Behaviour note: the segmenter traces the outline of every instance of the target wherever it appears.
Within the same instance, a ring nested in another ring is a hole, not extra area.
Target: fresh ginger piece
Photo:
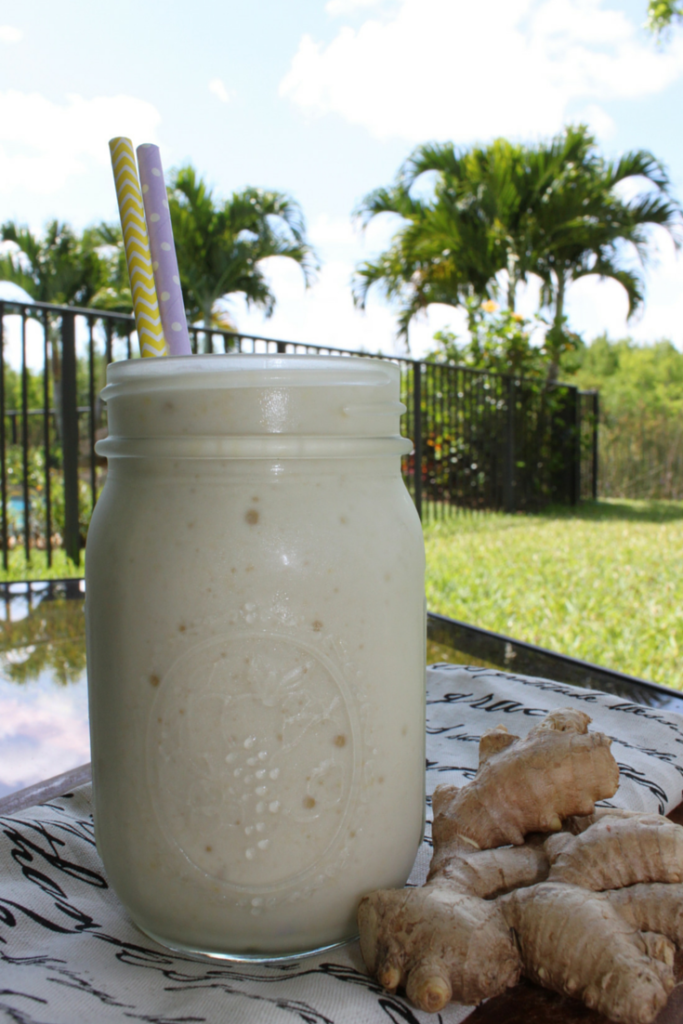
[[[437,787],[433,797],[435,846],[444,844],[456,836],[483,850],[507,844],[522,845],[526,833],[559,831],[565,818],[574,815],[587,815],[593,813],[595,801],[613,796],[619,785],[618,767],[610,751],[611,740],[600,733],[588,733],[589,716],[575,709],[560,709],[549,714],[522,740],[499,727],[484,734],[480,746],[480,768],[474,780],[462,788],[447,785]]]
[[[504,725],[499,725],[486,731],[482,736],[479,743],[479,768],[493,755],[505,749],[517,741],[518,737],[510,733]]]
[[[455,839],[442,846],[435,848],[426,884],[437,882],[448,884],[452,890],[486,899],[502,894],[522,886],[529,886],[547,878],[550,867],[542,836],[529,837],[523,846],[497,848],[483,851],[474,849]]]
[[[499,993],[517,982],[520,970],[520,960],[515,942],[495,900],[485,899],[522,885],[530,885],[546,877],[549,865],[541,842],[520,847],[478,851],[455,841],[449,851],[449,857],[438,863],[435,855],[427,885],[418,889],[376,891],[361,901],[358,916],[362,954],[368,970],[390,991],[403,987],[412,1003],[429,1012],[437,1012],[452,999],[465,1004],[476,1003]]]
[[[642,932],[656,933],[667,938],[678,945],[683,946],[683,885],[661,883],[637,884],[625,888],[604,893],[615,911],[633,927]]]
[[[546,842],[545,847],[551,866],[549,881],[579,885],[583,888],[598,891],[621,888],[639,883],[683,883],[683,828],[660,815],[639,814],[623,817],[604,815],[578,837],[565,833],[550,837]]]
[[[623,1024],[651,1024],[665,1003],[674,985],[673,966],[673,947],[669,939],[651,932],[641,933],[611,904],[611,894],[588,891],[577,886],[548,881],[535,886],[519,889],[501,899],[504,916],[517,935],[525,976],[548,988],[581,999],[588,1006]]]
[[[563,824],[563,831],[569,832],[573,835],[579,835],[598,821],[607,816],[615,818],[638,818],[642,816],[643,812],[614,807],[596,807],[591,814],[583,816],[571,816],[566,819]]]
[[[428,1012],[438,1012],[452,999],[465,1004],[477,1003],[516,984],[519,978],[521,965],[518,949],[497,902],[455,892],[445,886],[433,885],[417,889],[378,891],[361,900],[358,916],[362,956],[369,971],[390,992],[402,987],[413,1004]]]

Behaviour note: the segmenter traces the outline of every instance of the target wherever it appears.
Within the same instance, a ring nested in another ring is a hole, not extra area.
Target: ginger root
[[[480,1002],[516,984],[521,974],[555,991],[575,996],[613,1020],[631,1024],[651,1024],[673,988],[673,945],[683,943],[683,829],[660,816],[597,808],[594,801],[612,796],[618,787],[618,770],[605,735],[587,732],[589,717],[569,709],[551,713],[521,741],[501,727],[487,731],[480,742],[480,767],[476,778],[465,787],[439,786],[434,793],[433,855],[427,882],[422,888],[372,892],[361,901],[358,915],[362,953],[368,970],[391,992],[401,988],[418,1008],[437,1013],[450,999],[467,1004]]]
[[[565,833],[550,837],[544,845],[552,866],[548,880],[572,884],[597,891],[623,888],[641,882],[683,883],[683,830],[668,819],[660,815],[639,814],[625,818],[608,815],[600,818],[579,836],[573,837]]]
[[[611,893],[595,893],[570,884],[547,882],[539,885],[517,890],[510,898],[504,910],[505,920],[514,928],[521,952],[524,973],[528,978],[556,991],[580,998],[588,1006],[616,1021],[643,1024],[653,1021],[674,987],[672,943],[664,936],[638,930],[619,913],[620,907],[610,900]]]
[[[611,741],[601,733],[588,733],[589,716],[578,710],[563,709],[549,713],[523,740],[508,733],[503,726],[487,731],[481,738],[479,752],[479,770],[474,780],[464,787],[438,786],[433,797],[435,846],[456,835],[483,849],[509,844],[520,845],[529,832],[560,831],[563,820],[569,816],[591,814],[596,800],[612,797],[618,787],[619,771],[610,749]]]
[[[423,1010],[437,1012],[452,999],[465,1003],[477,1003],[501,992],[519,981],[521,962],[515,940],[503,916],[501,906],[491,896],[539,881],[547,876],[549,865],[542,846],[525,846],[476,852],[456,840],[450,847],[449,857],[432,870],[426,885],[417,889],[375,891],[361,901],[358,914],[362,956],[368,969],[388,991],[404,986],[409,999]]]

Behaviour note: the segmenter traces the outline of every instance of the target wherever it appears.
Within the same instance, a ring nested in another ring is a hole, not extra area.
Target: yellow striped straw
[[[130,281],[135,319],[142,357],[167,355],[167,347],[163,331],[154,280],[152,262],[143,204],[132,141],[124,137],[117,137],[109,141],[110,152],[121,222],[124,245]]]

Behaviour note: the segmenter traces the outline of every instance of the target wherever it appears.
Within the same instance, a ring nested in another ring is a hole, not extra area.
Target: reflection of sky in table
[[[14,594],[0,601],[0,796],[61,773],[90,760],[89,747],[83,604],[82,600],[42,599],[39,591],[28,601],[24,595]]]

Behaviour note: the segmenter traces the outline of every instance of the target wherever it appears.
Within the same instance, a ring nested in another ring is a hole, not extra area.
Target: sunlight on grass
[[[683,502],[645,502],[616,500],[582,504],[578,509],[555,508],[538,515],[508,515],[497,513],[457,513],[450,521],[425,524],[427,560],[427,606],[431,610],[563,653],[677,688],[683,688]]]
[[[32,549],[30,562],[27,562],[23,548],[16,548],[9,552],[9,567],[6,571],[0,563],[0,582],[30,580],[41,580],[80,577],[84,576],[85,552],[81,551],[80,567],[76,567],[61,548],[52,552],[52,566],[48,566],[46,552]]]

